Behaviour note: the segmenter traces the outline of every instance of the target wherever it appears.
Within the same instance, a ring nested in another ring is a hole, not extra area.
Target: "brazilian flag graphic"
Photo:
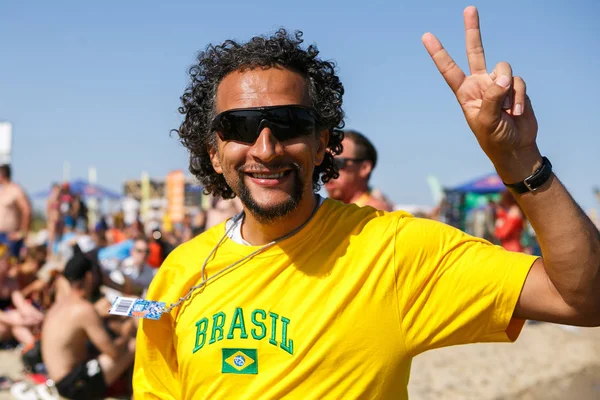
[[[240,348],[230,349],[222,348],[222,373],[243,374],[258,374],[258,364],[257,349],[242,349]]]

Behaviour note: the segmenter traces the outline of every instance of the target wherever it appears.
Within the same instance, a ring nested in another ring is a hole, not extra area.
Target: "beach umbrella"
[[[75,179],[69,183],[71,193],[85,197],[98,198],[102,199],[117,200],[123,196],[120,193],[106,188],[97,184],[93,184],[83,179]],[[31,194],[31,198],[38,199],[47,198],[51,192],[51,188]]]
[[[502,192],[506,189],[502,181],[498,175],[494,173],[492,173],[467,182],[451,189],[451,190],[462,193],[488,194]]]

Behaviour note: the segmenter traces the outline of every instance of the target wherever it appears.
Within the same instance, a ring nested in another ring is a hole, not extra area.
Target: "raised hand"
[[[506,158],[506,154],[513,154],[524,151],[537,154],[536,139],[538,126],[530,101],[526,93],[526,85],[521,77],[513,77],[510,63],[499,62],[491,73],[487,73],[484,51],[482,43],[477,9],[471,5],[464,10],[464,17],[466,40],[466,46],[470,75],[466,76],[443,47],[439,40],[431,33],[424,34],[422,40],[433,61],[455,95],[463,111],[468,124],[475,135],[480,145],[493,162],[497,159]]]

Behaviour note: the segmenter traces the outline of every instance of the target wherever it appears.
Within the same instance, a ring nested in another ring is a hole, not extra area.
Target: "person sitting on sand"
[[[104,399],[106,391],[123,373],[133,362],[135,343],[134,339],[135,327],[132,320],[123,325],[123,331],[113,341],[103,325],[103,321],[90,301],[99,284],[99,273],[91,260],[85,257],[80,251],[76,251],[74,256],[65,266],[63,276],[69,283],[72,289],[61,296],[57,295],[55,303],[48,312],[42,330],[42,356],[48,372],[49,378],[53,380],[60,395],[69,399]],[[89,342],[101,353],[95,358],[88,349]]]
[[[18,282],[19,289],[22,290],[36,280],[38,272],[44,264],[46,260],[47,254],[46,245],[41,245],[32,247],[26,248],[22,263],[15,264],[10,268],[8,276]]]
[[[4,341],[8,340],[15,339],[21,344],[25,346],[32,344],[35,340],[35,334],[39,327],[43,319],[43,314],[30,304],[25,299],[19,290],[19,284],[18,280],[8,276],[10,268],[9,253],[6,246],[0,246],[0,340]]]

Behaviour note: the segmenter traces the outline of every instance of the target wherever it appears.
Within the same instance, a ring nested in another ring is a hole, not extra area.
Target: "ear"
[[[85,283],[83,284],[92,285],[93,283],[93,274],[91,271],[87,271],[84,276],[83,282]]]
[[[208,151],[212,165],[214,169],[218,174],[222,174],[223,172],[218,152],[218,143],[213,144],[209,144],[208,147]]]
[[[364,179],[368,178],[373,169],[372,163],[369,161],[362,161],[361,164],[359,171],[359,176]]]
[[[317,139],[318,141],[318,145],[317,150],[315,154],[315,166],[321,165],[324,159],[327,150],[327,146],[329,141],[329,131],[325,129],[318,133]]]

